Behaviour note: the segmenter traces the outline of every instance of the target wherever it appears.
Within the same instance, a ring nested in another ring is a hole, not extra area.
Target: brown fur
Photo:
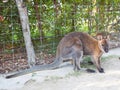
[[[102,37],[97,40],[92,37],[86,33],[80,32],[73,32],[71,33],[70,33],[64,36],[60,42],[59,42],[56,53],[56,58],[54,62],[50,64],[45,65],[35,66],[33,68],[23,71],[22,72],[11,75],[9,75],[5,78],[17,77],[15,76],[23,75],[27,73],[38,71],[40,70],[53,69],[57,68],[63,61],[63,60],[72,59],[73,61],[74,66],[74,70],[79,70],[81,69],[80,64],[80,63],[82,60],[83,55],[90,55],[92,59],[93,62],[97,68],[100,73],[104,72],[103,68],[101,68],[100,59],[104,51],[107,52],[108,52],[108,44],[107,39],[103,39]],[[89,71],[89,69],[85,69],[88,71]]]
[[[92,60],[96,66],[99,71],[100,72],[104,72],[102,68],[101,67],[100,63],[100,59],[102,55],[104,50],[106,50],[107,53],[108,51],[108,44],[107,40],[102,38],[102,36],[98,38],[100,40],[97,40],[92,37],[86,33],[78,32],[73,32],[71,33],[70,33],[63,38],[60,42],[57,48],[56,58],[57,57],[64,57],[66,55],[70,55],[68,54],[72,55],[71,53],[74,52],[76,53],[72,53],[79,56],[77,57],[78,59],[77,61],[73,60],[76,62],[80,62],[79,59],[79,58],[83,56],[84,55],[91,55],[92,59]],[[78,64],[79,63],[74,63],[79,66],[76,67],[80,67]],[[74,56],[71,58],[74,59],[76,58],[73,58]],[[70,49],[74,48],[73,49],[73,50]],[[83,51],[83,55],[82,54]],[[68,57],[67,59],[69,59]],[[77,68],[79,69],[81,68]]]

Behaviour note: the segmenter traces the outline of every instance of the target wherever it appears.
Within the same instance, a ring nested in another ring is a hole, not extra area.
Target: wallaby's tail
[[[56,59],[55,60],[53,63],[44,65],[34,66],[32,68],[25,70],[24,70],[20,72],[14,73],[16,74],[7,75],[6,78],[8,78],[6,79],[11,78],[23,75],[34,72],[44,70],[49,70],[58,68],[59,66],[62,62],[62,60]]]

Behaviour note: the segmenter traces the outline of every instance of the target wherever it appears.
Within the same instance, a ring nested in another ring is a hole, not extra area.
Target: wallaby
[[[90,55],[92,57],[92,61],[95,65],[100,73],[103,73],[104,71],[102,67],[101,69],[100,59],[103,53],[104,52],[108,52],[109,50],[109,46],[107,37],[106,39],[101,37],[98,37],[98,40],[97,40],[88,34],[87,33],[79,32],[72,32],[68,34],[63,37],[59,43],[57,47],[56,56],[56,57],[53,63],[44,65],[34,66],[32,68],[16,73],[11,75],[7,75],[6,78],[9,78],[18,76],[33,72],[43,70],[54,69],[59,67],[59,66],[63,61],[64,60],[71,59],[73,60],[74,70],[81,70],[80,63],[82,59],[83,55]],[[86,71],[95,72],[94,70],[86,69]]]

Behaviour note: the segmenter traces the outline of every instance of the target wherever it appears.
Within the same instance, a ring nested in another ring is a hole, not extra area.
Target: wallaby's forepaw
[[[91,73],[95,73],[97,71],[90,69],[86,69],[87,72]]]

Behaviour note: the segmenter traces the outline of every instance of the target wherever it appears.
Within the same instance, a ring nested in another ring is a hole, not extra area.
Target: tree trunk
[[[38,28],[40,33],[40,39],[41,45],[43,43],[44,33],[42,30],[42,26],[41,21],[40,11],[38,6],[39,4],[38,5],[38,0],[34,0],[34,7],[37,20],[38,24]]]
[[[23,0],[16,0],[16,4],[18,8],[19,13],[22,26],[22,29],[25,43],[26,47],[27,55],[28,59],[28,63],[31,68],[34,64],[35,66],[35,53],[33,47],[33,45],[31,39],[30,30],[28,17],[27,13],[27,9],[23,2]]]
[[[91,6],[88,6],[88,16],[89,14],[88,21],[88,31],[89,29],[88,33],[91,34],[92,28],[92,17],[91,19],[92,16],[91,11],[92,13]]]
[[[75,31],[76,29],[75,25],[76,21],[76,17],[75,17],[77,10],[77,5],[78,4],[74,3],[73,2],[71,15],[72,17],[72,30],[70,31]]]

